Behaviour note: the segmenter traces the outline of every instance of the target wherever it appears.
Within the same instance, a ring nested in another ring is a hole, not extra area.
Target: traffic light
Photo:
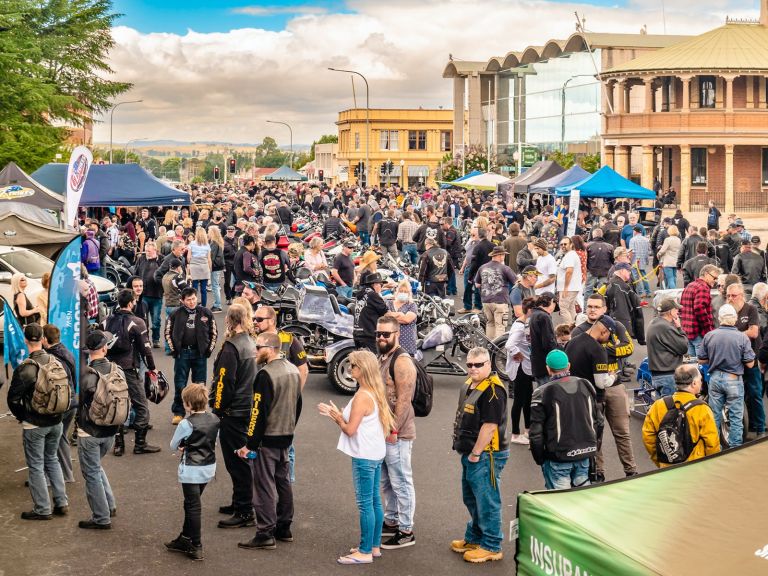
[[[382,175],[386,175],[387,173],[387,166],[388,166],[387,162],[383,162],[381,166],[380,171]]]
[[[236,161],[234,158],[230,158],[232,159],[229,159],[229,172],[233,175],[236,171]]]
[[[215,166],[213,170],[214,180],[219,180],[220,176],[220,170],[218,166]]]
[[[392,174],[393,170],[393,163],[391,160],[387,162],[387,172],[388,174]]]
[[[358,164],[354,166],[354,177],[357,178],[359,177],[360,173],[360,168],[359,164]]]
[[[319,171],[318,169],[318,178],[320,182],[324,181],[324,172],[321,168]]]

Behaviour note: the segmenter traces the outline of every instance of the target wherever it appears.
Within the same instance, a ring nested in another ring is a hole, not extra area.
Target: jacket
[[[137,261],[135,269],[135,275],[142,278],[144,286],[143,296],[154,298],[159,298],[163,296],[162,276],[158,282],[155,275],[160,266],[160,256],[149,260],[145,255],[141,255]]]
[[[72,396],[72,401],[71,408],[77,407],[78,401],[75,391],[76,387],[75,366],[75,361],[72,352],[60,342],[49,347],[46,351],[60,361],[68,375]]]
[[[517,274],[522,270],[519,267],[517,259],[520,252],[524,249],[526,249],[527,241],[519,236],[511,236],[506,238],[502,244],[503,247],[508,253],[505,259],[506,260],[505,264]]]
[[[77,414],[77,424],[79,428],[91,436],[98,438],[103,438],[113,436],[118,432],[119,426],[101,426],[93,423],[90,417],[89,412],[97,387],[99,376],[90,370],[87,369],[83,371],[83,375],[80,380],[79,399],[79,406]],[[104,358],[93,360],[89,367],[103,375],[109,374],[114,363]]]
[[[33,410],[31,404],[38,373],[38,367],[33,362],[23,361],[13,372],[7,398],[8,406],[13,415],[20,421],[41,427],[48,427],[58,425],[62,420],[62,414],[48,415],[42,415]],[[29,358],[40,364],[44,365],[55,358],[42,349],[31,353]]]
[[[681,244],[680,238],[675,236],[668,236],[664,241],[659,250],[658,255],[660,262],[663,267],[677,267],[677,259]]]
[[[235,417],[241,417],[249,415],[252,407],[252,388],[257,371],[255,343],[248,333],[244,332],[229,337],[224,342],[215,360],[213,372],[214,382],[211,388],[209,403],[214,413],[220,417],[228,416]]]
[[[443,248],[445,245],[445,241],[444,234],[439,222],[426,222],[420,226],[413,235],[413,241],[417,243],[417,250],[420,254],[425,251],[426,232],[429,228],[436,230],[437,234],[436,240],[439,247]]]
[[[705,255],[701,254],[693,257],[684,262],[682,266],[683,280],[683,285],[688,285],[699,277],[700,272],[702,267],[708,264],[716,264],[715,260]]]
[[[526,266],[535,266],[537,258],[533,256],[527,246],[522,248],[518,253],[516,259],[517,266],[521,272]]]
[[[217,242],[212,241],[209,243],[211,250],[211,268],[212,272],[223,271],[225,267],[224,250]]]
[[[705,239],[698,234],[694,234],[686,237],[682,242],[678,252],[677,267],[681,268],[684,263],[697,255],[697,245],[701,242],[705,242]],[[709,247],[707,252],[714,251],[713,248]]]
[[[241,247],[235,255],[233,263],[233,271],[238,285],[242,286],[242,281],[259,281],[261,274],[261,269],[256,259],[255,255],[244,247]]]
[[[186,276],[182,273],[178,273],[169,270],[163,277],[162,283],[165,307],[177,307],[181,305],[180,298],[181,291],[187,287]]]
[[[192,427],[192,433],[181,442],[184,448],[182,459],[185,466],[207,466],[216,463],[216,441],[219,430],[220,422],[218,418],[209,412],[191,413],[187,418]]]
[[[649,368],[652,374],[671,374],[683,361],[683,356],[688,352],[688,339],[684,331],[661,317],[656,317],[650,323],[646,337]]]
[[[686,462],[699,459],[721,451],[719,434],[711,408],[706,404],[701,404],[690,408],[686,413],[691,438],[695,446]],[[667,412],[667,408],[663,398],[655,401],[648,411],[642,427],[643,443],[652,460],[657,467],[667,467],[671,464],[660,463],[657,458],[656,449],[657,434],[661,423]],[[673,399],[684,404],[696,398],[691,392],[679,391],[673,394]]]
[[[420,262],[418,280],[425,286],[427,282],[434,283],[440,283],[447,282],[454,269],[452,260],[446,250],[437,246],[433,246],[422,254],[420,258]]]
[[[490,261],[490,253],[494,247],[494,244],[486,238],[479,241],[474,247],[472,253],[472,257],[468,265],[469,275],[470,279],[474,277],[480,267]]]
[[[645,339],[644,320],[638,297],[632,288],[618,276],[614,275],[610,279],[607,287],[605,296],[609,315],[626,326],[632,337],[638,341],[641,345],[645,345]]]
[[[590,243],[587,247],[587,269],[589,273],[596,277],[606,277],[613,263],[613,246],[601,240],[597,240]]]
[[[154,276],[155,282],[162,283],[163,278],[170,269],[170,260],[177,257],[170,253],[166,256],[165,256],[162,262],[155,272]],[[186,257],[182,253],[182,256],[177,258],[182,262],[182,271],[186,277],[187,269]]]
[[[548,373],[546,367],[546,355],[551,351],[558,347],[551,318],[547,313],[539,308],[535,308],[532,312],[528,322],[530,334],[531,354],[531,366],[534,377],[539,378],[546,377]]]
[[[194,311],[188,310],[185,306],[181,306],[171,314],[166,323],[165,332],[165,338],[173,357],[178,357],[181,351],[184,331],[187,320],[191,312],[195,312],[194,326],[197,344],[196,350],[200,357],[209,358],[215,347],[217,339],[217,328],[213,312],[199,304]]]
[[[751,251],[744,253],[739,253],[735,258],[732,265],[731,273],[739,276],[743,285],[751,286],[759,282],[765,281],[765,260],[759,255]]]
[[[458,267],[462,252],[462,245],[460,235],[454,227],[450,227],[449,229],[444,231],[445,244],[445,248],[450,256],[453,263],[454,267]]]
[[[292,444],[295,429],[302,407],[300,376],[298,369],[285,358],[277,358],[264,366],[258,373],[253,385],[253,406],[247,431],[246,444],[250,450],[256,450],[261,447],[280,448],[287,448]]]
[[[223,251],[224,261],[227,268],[231,268],[233,266],[235,255],[238,249],[237,246],[238,238],[229,238],[228,236],[224,236],[224,249]]]
[[[531,402],[531,423],[529,434],[531,452],[536,463],[540,465],[547,460],[558,462],[569,462],[582,460],[597,453],[597,439],[602,428],[603,416],[597,409],[595,398],[595,389],[588,380],[567,375],[541,386],[534,391]]]
[[[109,360],[119,365],[123,370],[138,369],[139,365],[139,357],[143,358],[149,370],[156,370],[146,323],[130,311],[119,309],[104,321],[105,328],[120,339],[123,339],[129,343],[125,350],[120,350],[114,345],[108,352],[107,356]]]

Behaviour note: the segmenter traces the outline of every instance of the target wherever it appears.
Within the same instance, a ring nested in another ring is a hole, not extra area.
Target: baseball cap
[[[644,231],[644,227],[640,224],[636,224],[633,229],[635,231],[642,232]]]
[[[227,231],[235,231],[236,229],[237,228],[233,225],[228,225],[227,227]]]
[[[105,346],[109,346],[110,342],[113,342],[114,336],[109,332],[98,330],[93,330],[86,336],[86,346],[88,350],[93,351],[101,349]]]
[[[180,259],[174,257],[174,258],[170,259],[169,264],[169,269],[174,269],[182,265],[182,263]]]
[[[728,304],[723,304],[725,305],[721,306],[718,312],[718,319],[729,318],[736,318],[737,314],[735,309],[732,305]]]
[[[730,223],[727,228],[727,229],[731,229],[736,228],[739,226],[735,223]]]
[[[758,236],[752,236],[751,241],[752,244],[759,245],[761,242],[761,238]]]
[[[733,221],[736,226],[740,226],[743,227],[744,225],[743,221],[741,218],[737,218]]]
[[[536,267],[532,265],[529,265],[524,268],[522,272],[523,275],[527,275],[532,274],[537,276],[540,275],[540,274]]]
[[[563,351],[559,349],[556,349],[549,352],[546,357],[546,365],[554,371],[561,371],[566,369],[569,364],[569,360],[567,354]]]
[[[619,271],[617,270],[622,270],[631,271],[631,267],[628,263],[622,262],[615,265],[614,270]]]
[[[671,224],[673,223],[673,219],[670,217],[665,217],[662,221],[663,224]]]
[[[596,322],[601,324],[613,334],[616,334],[617,328],[615,320],[611,317],[606,314],[604,314],[597,319]]]
[[[43,330],[41,326],[37,323],[32,323],[24,326],[24,337],[27,341],[32,342],[40,342],[43,337]]]
[[[741,244],[743,246],[749,246],[751,245],[751,241],[747,239],[742,239]]]
[[[354,240],[348,240],[344,242],[343,246],[347,248],[355,248],[356,244]]]
[[[681,307],[674,299],[670,298],[664,298],[659,304],[656,309],[660,313],[665,313],[671,310],[676,309],[680,309]]]

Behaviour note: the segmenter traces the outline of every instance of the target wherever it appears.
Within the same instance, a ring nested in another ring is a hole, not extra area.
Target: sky
[[[668,34],[697,34],[723,24],[726,17],[757,17],[759,0],[592,0],[583,3],[555,0],[274,0],[263,2],[229,0],[114,0],[114,11],[121,14],[112,31],[116,44],[109,57],[114,79],[134,83],[134,88],[117,101],[142,99],[141,103],[122,106],[114,112],[114,143],[134,139],[258,143],[266,136],[275,137],[280,145],[288,145],[287,129],[266,123],[266,119],[287,122],[292,126],[294,144],[309,144],[323,134],[336,133],[337,112],[353,107],[352,84],[349,75],[327,71],[328,66],[360,71],[369,79],[371,108],[452,108],[452,82],[441,77],[449,58],[482,61],[555,38],[566,38],[575,31],[574,10],[585,16],[588,31],[637,33],[644,24],[650,34],[664,33],[664,19]],[[106,120],[96,125],[94,140],[101,143],[109,140],[109,124]],[[355,87],[359,106],[364,106],[365,87],[358,78]]]

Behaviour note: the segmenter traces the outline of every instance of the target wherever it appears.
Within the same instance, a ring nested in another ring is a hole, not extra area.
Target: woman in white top
[[[377,358],[371,351],[363,350],[350,353],[349,362],[352,376],[359,385],[358,390],[349,404],[341,412],[333,403],[317,405],[320,413],[329,417],[340,426],[341,432],[337,448],[352,458],[352,472],[360,518],[361,536],[359,547],[351,549],[349,554],[338,558],[339,564],[371,564],[374,557],[380,557],[381,535],[384,517],[380,492],[381,466],[386,452],[385,439],[394,427],[394,418],[388,404]]]
[[[531,347],[530,332],[528,328],[528,322],[534,302],[534,298],[525,298],[522,304],[523,315],[514,322],[511,328],[505,348],[507,353],[506,372],[513,385],[510,390],[513,401],[511,412],[511,421],[512,429],[511,442],[518,444],[530,444],[527,433],[530,426],[531,403],[533,387],[533,380],[530,357]],[[524,418],[525,432],[521,433],[519,425],[521,411]]]
[[[189,260],[189,274],[192,281],[192,286],[200,292],[200,302],[203,307],[207,306],[207,286],[211,276],[212,263],[211,256],[211,249],[206,231],[203,227],[197,227],[195,234],[195,240],[189,244],[188,248]]]
[[[560,316],[564,323],[571,324],[575,322],[577,297],[581,289],[582,281],[581,262],[579,256],[573,248],[573,243],[569,237],[563,237],[559,244],[562,254],[557,267],[556,287],[559,295]]]
[[[311,239],[309,246],[309,250],[304,253],[304,258],[305,264],[313,273],[329,269],[326,257],[322,250],[323,240],[320,236]]]

